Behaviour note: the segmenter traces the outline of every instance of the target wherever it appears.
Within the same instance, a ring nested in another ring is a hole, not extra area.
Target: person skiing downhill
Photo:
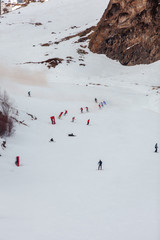
[[[99,106],[99,109],[101,109],[101,104],[97,105]]]
[[[68,112],[69,111],[65,110],[64,114],[65,116]]]
[[[156,142],[155,147],[155,152],[158,152],[158,144]]]
[[[31,93],[32,92],[28,91],[28,96],[31,97]]]
[[[102,170],[102,162],[103,161],[99,160],[98,165],[98,170]]]
[[[89,110],[87,106],[86,108],[86,112],[90,111]]]
[[[63,113],[62,111],[58,117],[60,120]]]
[[[81,109],[81,113],[83,113],[83,108],[81,106],[80,111]]]
[[[87,125],[89,125],[90,121],[90,119],[87,120]]]
[[[95,102],[97,103],[97,98],[95,98]]]
[[[75,118],[76,117],[72,117],[72,122],[74,122]]]

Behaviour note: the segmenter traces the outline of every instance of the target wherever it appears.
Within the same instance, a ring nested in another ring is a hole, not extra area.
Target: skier
[[[3,141],[1,145],[2,149],[6,148],[6,141]]]
[[[99,160],[98,165],[98,170],[102,170],[102,162],[103,161]]]
[[[103,102],[101,102],[101,106],[103,107]]]
[[[97,98],[95,98],[95,102],[97,103]]]
[[[58,117],[60,119],[63,113],[62,111]]]
[[[28,97],[31,97],[31,93],[32,92],[28,91]]]
[[[158,144],[156,142],[155,147],[155,152],[158,152]]]
[[[90,119],[87,120],[87,125],[89,125],[90,121]]]
[[[53,115],[51,118],[50,116],[51,122],[52,124],[56,124],[55,119],[55,117]]]
[[[65,116],[68,112],[69,111],[65,110],[64,114]]]
[[[81,109],[81,113],[83,113],[83,108],[81,106],[80,111]]]
[[[75,118],[76,117],[72,117],[72,122],[74,122]]]
[[[101,109],[101,104],[97,105],[99,106],[99,109]]]
[[[87,106],[86,108],[86,112],[88,112],[89,111]]]
[[[15,165],[19,167],[19,156],[16,157]]]
[[[103,101],[103,104],[106,105],[106,101]]]

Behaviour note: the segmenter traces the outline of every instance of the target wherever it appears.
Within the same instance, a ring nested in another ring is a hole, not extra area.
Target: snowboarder
[[[64,115],[65,116],[68,112],[69,111],[65,110]]]
[[[102,170],[102,162],[103,161],[99,160],[98,165],[98,170]]]
[[[97,103],[97,98],[95,98],[95,102]]]
[[[58,117],[60,119],[63,113],[62,111]]]
[[[156,142],[155,147],[155,152],[158,152],[158,144]]]
[[[74,122],[75,118],[76,117],[72,117],[72,122]]]
[[[89,125],[90,121],[90,119],[87,120],[87,125]]]
[[[86,112],[90,111],[89,110],[87,106],[86,108]]]
[[[28,97],[31,97],[31,93],[32,92],[28,91]]]
[[[80,111],[81,109],[81,113],[83,113],[83,108],[81,106]]]

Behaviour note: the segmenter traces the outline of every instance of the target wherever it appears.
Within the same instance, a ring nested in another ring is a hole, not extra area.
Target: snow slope
[[[18,120],[24,120],[28,126],[16,124],[16,131],[11,137],[6,139],[8,147],[4,150],[0,149],[0,213],[0,240],[22,239],[27,240],[90,240],[108,240],[160,240],[160,179],[159,172],[160,166],[159,153],[154,153],[154,146],[157,141],[160,145],[160,98],[159,89],[160,83],[159,62],[149,65],[143,65],[132,67],[125,67],[101,55],[93,54],[86,48],[88,54],[80,57],[77,51],[81,44],[74,39],[47,47],[42,47],[38,44],[59,40],[71,34],[75,34],[97,23],[109,1],[101,0],[95,1],[74,0],[51,0],[43,4],[37,3],[6,15],[0,19],[0,84],[1,90],[6,90],[14,102],[14,107],[19,110]],[[21,63],[32,61],[42,61],[49,58],[58,57],[66,59],[67,56],[72,56],[74,61],[69,64],[65,61],[54,69],[47,69],[45,65],[26,64]],[[94,101],[96,96],[99,102],[106,100],[108,104],[100,109]],[[103,171],[97,171],[97,163],[100,158],[103,162]],[[68,109],[68,115],[58,119],[59,112]],[[14,165],[16,155],[20,156],[20,168]],[[50,118],[54,114],[56,118],[56,125],[51,125]],[[80,107],[89,107],[89,112],[80,113]],[[85,66],[80,66],[79,58],[83,58]],[[38,120],[32,120],[28,113],[33,114]],[[77,137],[68,137],[68,133],[73,132]],[[77,117],[75,123],[70,122],[73,116]],[[42,22],[39,27],[32,24],[37,22]],[[48,142],[53,136],[55,143]],[[26,95],[31,90],[31,99]],[[90,118],[90,126],[85,124]],[[79,28],[70,28],[75,26]]]

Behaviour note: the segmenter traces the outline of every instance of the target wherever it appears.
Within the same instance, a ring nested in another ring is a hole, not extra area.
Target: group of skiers
[[[81,106],[80,110],[82,114],[83,112],[83,108]],[[88,111],[89,113],[89,108],[87,107],[85,107],[87,113]]]
[[[65,111],[60,113],[58,117],[60,120],[62,116],[63,114],[64,116],[67,115],[68,111],[66,109]],[[106,101],[103,101],[98,104],[99,108],[100,110],[102,106],[103,108],[105,104],[106,106]],[[102,170],[102,162],[100,159],[98,162],[98,170]],[[52,124],[53,124],[57,123],[55,121],[55,117],[53,116],[52,115],[51,120]],[[158,145],[156,142],[155,147],[155,153],[159,152],[158,151]],[[19,157],[17,157],[16,160],[15,164],[18,166],[19,166]],[[75,135],[72,133],[67,135],[70,137],[77,136]],[[32,92],[28,91],[28,97],[31,97],[31,93]],[[84,110],[84,109],[81,106],[80,110],[82,114]],[[87,120],[87,125],[91,124],[90,123],[90,119]],[[89,108],[87,107],[85,107],[87,113],[88,111],[89,113]],[[55,142],[52,137],[49,142]],[[75,117],[72,117],[72,122],[76,121],[75,120]],[[96,97],[95,99],[95,103],[98,103],[98,101]]]

